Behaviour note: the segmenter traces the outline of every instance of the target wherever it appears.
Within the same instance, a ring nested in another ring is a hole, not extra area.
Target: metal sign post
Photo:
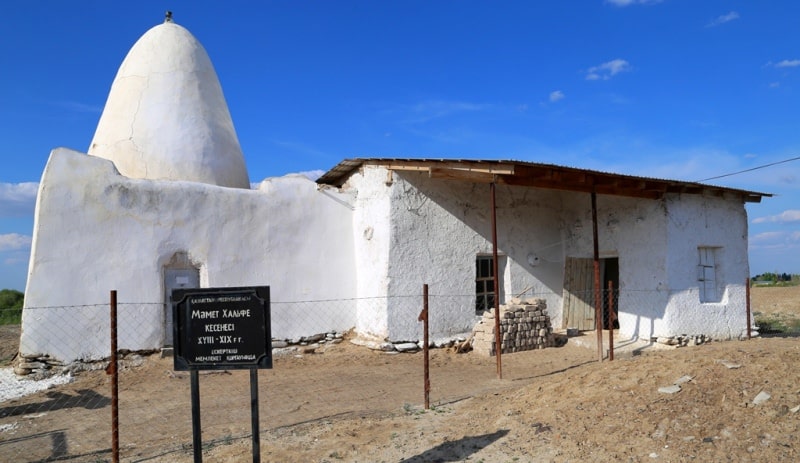
[[[258,287],[209,288],[197,289],[177,289],[172,291],[172,303],[174,326],[174,370],[191,372],[191,395],[194,462],[202,463],[202,448],[198,370],[213,370],[250,369],[251,423],[253,439],[253,463],[260,462],[257,368],[272,369],[271,337],[269,287]]]

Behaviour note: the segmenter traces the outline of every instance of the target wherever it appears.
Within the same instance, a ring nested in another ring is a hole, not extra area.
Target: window
[[[700,303],[715,302],[719,302],[717,287],[716,256],[717,248],[711,247],[698,247],[699,255],[698,275],[700,299]]]
[[[496,294],[494,284],[493,257],[489,256],[478,256],[476,259],[476,303],[475,307],[476,313],[480,314],[488,310],[492,310],[495,305],[495,300]]]

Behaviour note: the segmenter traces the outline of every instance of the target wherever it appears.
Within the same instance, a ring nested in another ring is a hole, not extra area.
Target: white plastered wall
[[[423,284],[428,283],[431,296],[431,329],[433,338],[449,338],[469,331],[477,318],[474,312],[475,255],[491,253],[490,185],[428,179],[424,174],[388,171],[379,167],[367,166],[350,180],[360,188],[358,204],[366,208],[355,215],[369,220],[369,224],[354,225],[355,243],[370,241],[368,254],[358,244],[360,285],[362,295],[387,292],[386,307],[370,314],[375,335],[394,341],[419,340],[423,334],[417,317],[423,305],[419,297]],[[740,202],[735,198],[711,200],[697,196],[659,200],[597,195],[599,256],[619,258],[619,303],[620,333],[631,338],[645,338],[664,333],[679,334],[695,324],[690,332],[721,336],[730,331],[726,325],[737,325],[734,303],[729,299],[717,306],[705,304],[701,317],[687,317],[686,312],[701,307],[696,296],[686,299],[687,287],[697,291],[696,268],[697,245],[717,245],[725,249],[717,265],[742,269],[722,272],[725,278],[746,278],[746,219]],[[500,269],[504,300],[520,293],[546,298],[554,327],[560,326],[564,267],[566,257],[593,257],[591,198],[589,194],[507,186],[497,186],[497,219],[499,250],[504,267]],[[743,288],[727,284],[724,293],[744,305]],[[711,313],[725,321],[705,323],[703,317]],[[712,227],[698,221],[704,216],[718,225]],[[688,221],[683,235],[675,221]],[[446,307],[435,307],[436,301],[447,301]],[[708,230],[696,238],[692,230]],[[688,277],[679,290],[675,283]]]
[[[315,183],[299,175],[265,180],[256,191],[189,182],[131,179],[119,175],[110,161],[64,149],[57,149],[52,152],[40,184],[20,346],[20,352],[48,354],[64,361],[106,358],[109,353],[108,303],[110,290],[118,290],[119,316],[119,348],[137,350],[161,348],[164,331],[162,266],[177,252],[186,252],[193,264],[200,268],[201,287],[252,286],[271,286],[273,338],[292,338],[333,329],[348,329],[355,325],[355,310],[344,301],[335,308],[297,301],[348,300],[355,291],[351,196],[331,190],[318,190]]]
[[[748,276],[746,211],[740,199],[694,195],[670,196],[660,200],[653,200],[601,195],[597,195],[598,246],[600,258],[617,257],[619,261],[619,333],[625,337],[648,339],[653,336],[662,336],[706,334],[719,339],[738,337],[746,328],[745,303],[745,280]],[[564,257],[592,258],[593,252],[591,204],[590,194],[562,193],[562,229]],[[718,290],[722,296],[719,303],[700,304],[697,276],[698,246],[717,247]]]
[[[422,284],[429,284],[431,339],[448,339],[469,333],[479,316],[475,312],[475,259],[478,254],[492,254],[490,185],[454,181],[431,180],[424,175],[406,172],[393,172],[391,185],[384,184],[388,174],[384,168],[368,167],[365,171],[374,171],[375,179],[382,179],[381,186],[391,198],[390,245],[388,263],[388,280],[387,337],[393,341],[414,341],[422,338],[422,325],[417,318],[422,308]],[[499,186],[496,193],[499,252],[501,264],[500,273],[503,302],[522,292],[528,296],[547,297],[553,315],[560,311],[560,290],[563,259],[558,227],[559,195],[551,191]]]
[[[655,335],[709,335],[716,339],[730,339],[744,336],[747,328],[746,305],[746,283],[749,273],[749,267],[747,250],[748,236],[747,214],[744,205],[735,198],[730,198],[693,195],[670,196],[667,202],[669,217],[667,225],[669,253],[667,259],[670,277],[670,295],[663,323],[656,325]],[[699,294],[698,271],[699,260],[698,247],[715,247],[716,286],[720,301],[701,303]]]
[[[351,176],[343,189],[352,192],[356,195],[353,214],[352,239],[354,246],[355,278],[357,282],[356,296],[357,316],[356,330],[361,336],[381,340],[388,338],[387,321],[388,264],[390,241],[390,206],[389,189],[386,184],[386,171],[381,169],[365,168]]]
[[[597,195],[598,249],[600,259],[618,257],[619,267],[619,297],[618,301],[619,333],[629,338],[649,338],[656,324],[663,320],[664,310],[669,295],[668,291],[666,209],[663,201],[604,195]],[[593,258],[593,250],[591,196],[586,193],[564,193],[562,232],[565,246],[565,257]]]

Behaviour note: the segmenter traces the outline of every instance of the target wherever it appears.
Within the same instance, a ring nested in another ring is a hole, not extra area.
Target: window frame
[[[478,254],[475,259],[476,266],[475,277],[475,310],[476,314],[481,314],[488,310],[494,309],[497,292],[494,286],[494,259],[492,255]]]
[[[717,268],[718,250],[721,248],[717,246],[698,246],[698,255],[697,276],[699,292],[699,298],[701,303],[717,303],[721,301],[721,296],[718,287],[719,273]]]

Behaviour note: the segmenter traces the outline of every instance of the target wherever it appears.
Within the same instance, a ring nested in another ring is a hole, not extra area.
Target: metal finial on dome
[[[165,18],[164,22],[166,23],[170,23],[173,22],[172,16],[172,12],[170,11],[166,11],[165,14]]]

